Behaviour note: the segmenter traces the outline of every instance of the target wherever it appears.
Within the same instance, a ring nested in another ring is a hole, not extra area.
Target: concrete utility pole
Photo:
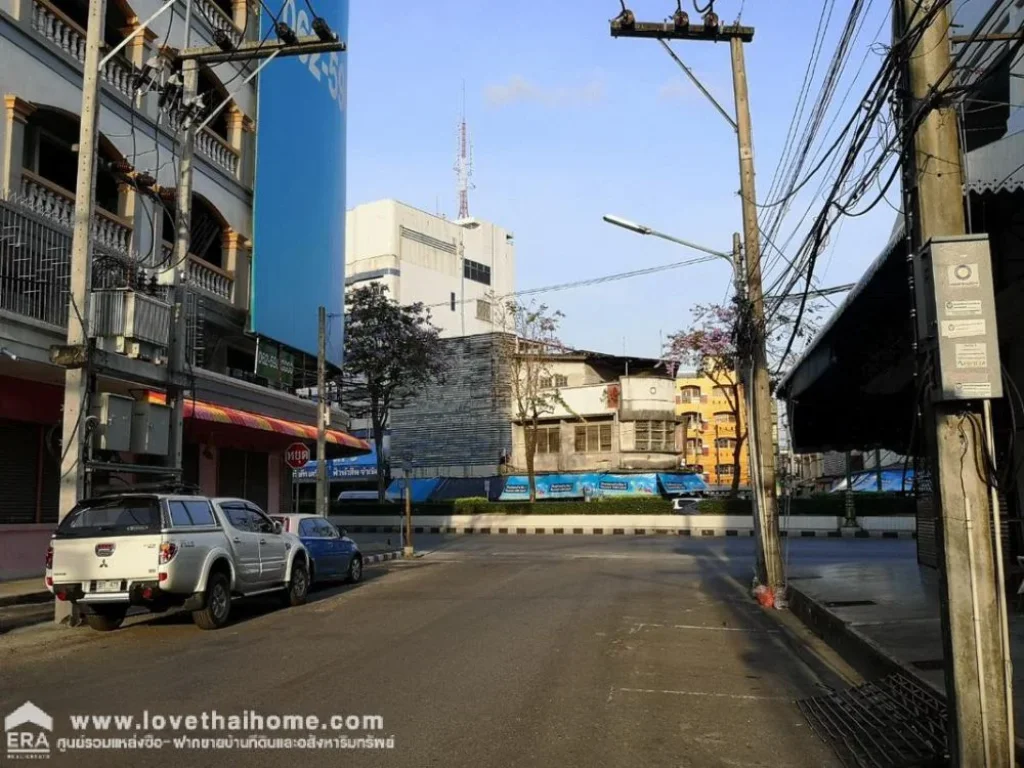
[[[316,506],[317,514],[326,517],[329,513],[327,497],[326,432],[328,417],[328,403],[326,387],[326,329],[327,315],[325,306],[319,306],[318,314],[317,408],[317,467],[316,490]]]
[[[204,107],[197,100],[199,66],[218,63],[345,51],[346,47],[321,19],[313,24],[316,35],[297,36],[283,21],[277,25],[278,40],[247,41],[235,46],[218,45],[199,48],[188,48],[191,31],[191,0],[186,0],[184,44],[176,59],[181,63],[183,77],[182,100],[185,116],[185,133],[182,147],[177,191],[176,236],[172,268],[174,310],[168,362],[168,400],[172,408],[169,443],[168,466],[180,477],[181,469],[184,405],[184,388],[178,384],[185,369],[186,326],[187,262],[190,241],[194,142]],[[323,458],[322,437],[318,436],[318,455],[319,459],[317,511],[325,514],[326,506],[320,498],[320,472],[327,472]],[[321,435],[326,420],[318,410],[318,427]],[[323,401],[323,380],[320,376],[320,394]],[[323,353],[321,340],[321,361]]]
[[[751,349],[750,399],[751,411],[748,415],[751,461],[757,471],[752,472],[760,547],[758,573],[760,581],[775,592],[782,588],[784,581],[777,510],[775,460],[773,445],[772,405],[765,343],[765,320],[760,258],[760,234],[757,217],[752,135],[743,45],[753,40],[754,28],[737,25],[721,25],[713,11],[705,15],[703,24],[691,24],[687,13],[679,9],[669,22],[638,22],[631,11],[625,10],[611,24],[611,36],[650,38],[660,40],[712,41],[729,41],[732,65],[736,118],[735,122],[724,115],[737,132],[739,153],[740,191],[743,213],[746,278],[746,298],[749,311],[747,334]]]
[[[167,465],[179,473],[182,467],[185,390],[176,383],[184,372],[187,341],[187,326],[188,258],[191,242],[192,187],[194,146],[198,116],[192,109],[198,94],[198,60],[187,60],[182,63],[182,102],[187,114],[184,140],[182,144],[176,193],[175,238],[171,267],[172,273],[172,318],[168,360],[169,379],[167,401],[171,408],[171,413]],[[184,48],[189,46],[191,34],[191,0],[187,0],[185,17]]]
[[[91,227],[94,209],[94,187],[98,140],[97,126],[99,113],[99,63],[103,41],[106,0],[94,0],[89,7],[85,53],[73,237],[71,250],[67,347],[80,347],[86,350],[85,366],[66,369],[65,390],[62,420],[62,457],[60,466],[59,519],[63,520],[86,493],[87,483],[87,424],[91,370],[88,361],[89,336],[87,327],[91,289]],[[55,622],[77,623],[77,613],[71,602],[55,601]]]
[[[977,468],[986,466],[982,399],[952,399],[944,384],[931,388],[924,431],[931,461],[932,485],[940,522],[938,532],[941,609],[946,689],[949,701],[949,743],[954,766],[1003,768],[1014,765],[1011,672],[1002,621],[1006,585],[997,581],[994,560],[988,481]],[[914,224],[915,299],[919,339],[931,353],[935,381],[944,382],[949,373],[940,359],[944,342],[937,331],[937,311],[932,305],[940,289],[964,289],[963,297],[980,282],[976,276],[989,267],[980,260],[939,269],[935,261],[935,239],[965,236],[964,196],[956,110],[949,101],[940,99],[915,131],[912,146],[905,149],[904,162],[910,163],[911,195],[916,201]],[[915,49],[905,53],[910,95],[908,115],[949,85],[951,66],[948,8],[941,7],[925,29]],[[902,0],[902,20],[927,19],[939,0]],[[975,344],[958,344],[956,369],[961,369],[959,347],[986,348],[988,358],[999,358],[993,310],[988,337]],[[982,398],[994,396],[1001,383],[998,360],[988,365],[992,392],[977,395]],[[958,321],[943,317],[940,324],[952,326]],[[969,267],[964,280],[956,270]],[[979,314],[986,299],[976,300]]]

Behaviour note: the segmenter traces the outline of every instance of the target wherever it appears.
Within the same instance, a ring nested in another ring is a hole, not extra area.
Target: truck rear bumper
[[[161,590],[157,580],[133,582],[126,591],[116,592],[99,592],[85,591],[80,583],[68,584],[55,584],[52,589],[58,600],[65,600],[75,603],[88,610],[89,605],[104,605],[121,604],[142,607],[156,611],[182,606],[189,610],[194,610],[202,607],[202,594],[191,594],[171,593]]]

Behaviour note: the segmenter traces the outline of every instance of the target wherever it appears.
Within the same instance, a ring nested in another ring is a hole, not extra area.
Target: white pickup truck
[[[216,629],[227,623],[233,598],[279,591],[286,606],[305,603],[309,582],[309,560],[305,548],[296,536],[285,532],[253,503],[240,499],[152,493],[126,493],[81,501],[57,527],[46,556],[46,586],[59,599],[77,603],[91,628],[106,631],[120,627],[130,606],[139,606],[158,613],[177,606],[192,612],[195,623],[203,629]]]

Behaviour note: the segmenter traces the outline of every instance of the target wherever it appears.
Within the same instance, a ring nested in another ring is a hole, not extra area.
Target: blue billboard
[[[342,360],[343,334],[346,191],[346,133],[347,53],[317,53],[272,60],[259,74],[250,330],[312,355],[317,354],[317,307],[323,304],[329,313],[327,360],[339,366]],[[348,0],[331,0],[314,6],[342,41],[348,40]],[[312,34],[312,18],[305,3],[285,0],[279,17],[301,36]],[[273,20],[264,12],[262,22],[263,35],[272,35]]]

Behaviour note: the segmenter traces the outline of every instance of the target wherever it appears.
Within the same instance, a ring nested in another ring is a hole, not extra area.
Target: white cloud
[[[544,86],[533,82],[520,75],[512,75],[505,82],[488,85],[485,89],[485,98],[491,106],[502,107],[520,103],[532,103],[552,107],[569,107],[589,105],[603,101],[605,94],[604,80],[596,77],[585,83],[573,86]]]

